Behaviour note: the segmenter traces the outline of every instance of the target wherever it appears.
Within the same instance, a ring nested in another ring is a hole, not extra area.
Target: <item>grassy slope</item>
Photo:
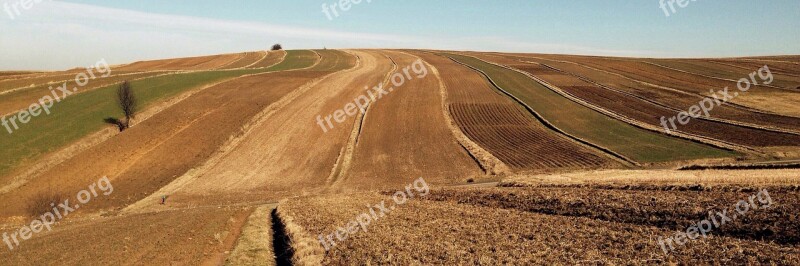
[[[287,51],[287,56],[286,54],[285,60],[273,66],[268,69],[270,71],[282,71],[287,70],[304,68],[312,66],[316,61],[319,57],[312,51],[308,50],[297,50],[293,51]]]
[[[351,67],[354,62],[355,58],[353,56],[342,51],[334,50],[316,50],[322,57],[335,58],[335,60],[328,60],[322,61],[319,65],[315,66],[312,70],[319,71],[337,71],[346,69]],[[345,63],[341,61],[349,61]]]
[[[3,136],[0,140],[0,175],[5,174],[15,166],[27,160],[32,160],[42,155],[55,150],[81,138],[108,126],[102,119],[112,116],[121,116],[115,101],[116,86],[109,86],[104,88],[91,91],[68,98],[54,105],[50,115],[41,115],[33,119],[27,124],[21,125],[19,129],[12,134],[8,134],[3,127],[0,132]],[[209,71],[180,74],[157,77],[131,82],[139,103],[140,110],[156,102],[204,85],[248,74],[277,71],[308,67],[315,63],[318,57],[310,51],[289,51],[285,61],[274,67],[266,69],[255,69],[228,71]]]
[[[611,118],[574,102],[550,90],[526,76],[517,72],[492,65],[471,57],[456,55],[448,55],[462,62],[482,70],[492,77],[502,88],[519,98],[553,124],[563,130],[576,136],[612,150],[639,162],[659,162],[675,160],[685,160],[703,158],[732,156],[734,153],[700,144],[640,129],[623,122]]]

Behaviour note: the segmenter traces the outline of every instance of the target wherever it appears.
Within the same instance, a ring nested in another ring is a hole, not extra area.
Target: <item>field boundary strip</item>
[[[477,58],[475,59],[500,67],[515,71],[528,77],[541,84],[552,91],[567,98],[572,101],[617,120],[619,120],[636,127],[659,134],[664,134],[658,127],[632,119],[587,102],[545,81],[526,72],[508,66],[497,64]],[[675,137],[706,145],[709,145],[726,150],[730,150],[764,155],[761,151],[745,146],[731,143],[693,134],[682,132],[679,133],[674,131],[666,134]],[[524,62],[531,63],[540,64],[535,62]],[[476,58],[471,56],[469,57]]]
[[[275,66],[279,64],[285,60],[288,54],[288,52],[284,50],[280,50],[278,51],[283,52],[283,54],[279,60],[278,60],[274,63],[268,66],[258,67],[253,67],[268,59],[270,53],[277,52],[275,51],[267,51],[265,57],[251,65],[246,68],[251,69],[257,69],[270,68]]]
[[[667,105],[629,92],[624,91],[607,86],[576,73],[565,71],[543,63],[540,63],[540,65],[558,72],[575,77],[581,80],[607,90],[611,91],[644,101],[676,112],[676,113],[684,111]],[[776,127],[775,126],[761,125],[738,121],[727,119],[717,118],[709,116],[697,117],[697,119],[720,123],[730,124],[731,125],[759,130],[763,130],[794,135],[800,135],[800,131]]]
[[[263,60],[264,60],[268,57],[269,53],[268,51],[257,51],[260,52],[264,52],[264,56],[258,60],[246,66],[239,68],[242,69],[248,69],[257,64]]]
[[[667,66],[652,62],[644,61],[638,61],[638,62],[662,68],[687,74],[694,75],[706,78],[732,82],[739,82],[736,80],[725,78],[717,77],[709,75],[697,73],[685,70],[675,68]],[[759,84],[753,86],[760,86],[789,91],[794,91],[792,90],[788,90],[785,88],[778,86],[767,84]]]
[[[322,55],[317,52],[318,51],[312,50],[308,50],[310,51],[317,55],[317,59],[314,64],[305,68],[299,69],[297,70],[305,70],[312,69],[318,65],[322,62]]]
[[[32,84],[35,86],[29,86],[19,87],[7,90],[1,91],[0,95],[8,94],[29,89],[33,89],[49,85],[55,85],[70,82],[75,80],[75,77],[69,79],[57,81],[53,81],[45,83],[39,84]],[[113,68],[112,70],[112,75],[104,78],[107,78],[136,75],[142,74],[157,73],[162,73],[160,76],[172,74],[178,74],[182,72],[180,71],[163,70],[145,71],[133,72],[115,75],[113,75]],[[86,90],[81,89],[77,94]],[[155,77],[155,76],[142,77],[144,78]],[[100,79],[91,79],[94,80],[102,80]],[[138,80],[143,78],[133,79]],[[113,83],[116,84],[123,82]]]
[[[770,59],[762,58],[730,58],[732,59],[744,61],[759,62],[769,62],[784,63],[791,64],[800,65],[800,62],[787,61]]]
[[[525,108],[529,112],[540,122],[548,128],[574,141],[581,145],[600,152],[610,157],[627,165],[640,166],[642,165],[636,161],[602,146],[592,143],[591,142],[570,134],[562,130],[551,123],[535,110],[520,99],[499,86],[488,74],[481,70],[448,56],[448,58],[459,64],[469,68],[480,73],[496,88]],[[481,59],[470,56],[468,56],[479,60]],[[481,60],[482,61],[491,64],[491,63]]]
[[[353,155],[354,155],[359,138],[362,132],[364,122],[371,108],[374,104],[373,102],[369,102],[363,113],[361,112],[357,113],[356,121],[350,134],[347,143],[340,152],[330,174],[326,180],[330,188],[341,184],[352,164]],[[393,72],[397,71],[398,66],[394,59],[387,55],[381,54],[390,60],[392,64],[392,68],[386,73],[384,78],[381,83],[383,85],[388,85]]]
[[[243,52],[245,53],[237,53],[237,54],[239,57],[224,65],[216,67],[210,70],[228,70],[228,69],[225,68],[236,63],[245,58],[246,58],[247,52]],[[242,69],[240,68],[233,68],[229,70],[231,70],[236,69]]]
[[[750,70],[752,70],[747,67],[740,65],[733,64],[737,62],[728,60],[720,59],[715,59],[711,58],[713,59],[706,59],[706,63],[707,62],[724,65],[731,67],[737,68],[750,71]],[[796,77],[800,77],[800,74],[786,73],[788,72],[778,71],[777,70],[772,72],[775,74],[789,76]]]
[[[581,67],[593,70],[623,78],[637,83],[656,88],[670,91],[686,95],[694,96],[701,99],[707,96],[705,95],[685,91],[665,86],[655,84],[629,77],[623,74],[613,72],[597,68],[576,62],[543,58],[534,56],[525,56],[521,58],[532,59],[536,59],[571,64]],[[796,118],[800,118],[800,117],[786,114],[779,114],[774,112],[753,108],[728,101],[722,104],[724,105],[750,112],[771,115],[776,115]],[[516,60],[523,63],[539,64],[536,62],[521,60],[515,55]]]
[[[468,137],[460,128],[455,121],[450,110],[450,105],[448,102],[449,95],[447,91],[447,86],[443,80],[440,73],[436,67],[418,56],[417,57],[422,59],[436,77],[439,84],[439,91],[442,98],[442,107],[447,126],[457,141],[476,162],[481,169],[484,170],[484,174],[489,174],[494,175],[509,172],[511,172],[511,168],[493,154]],[[434,53],[426,51],[420,51],[418,52],[427,53],[436,56]]]

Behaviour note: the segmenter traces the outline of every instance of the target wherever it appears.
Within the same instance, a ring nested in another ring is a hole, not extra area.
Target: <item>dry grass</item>
[[[226,260],[226,265],[264,265],[269,266],[276,265],[275,255],[273,251],[272,244],[273,239],[271,225],[272,221],[270,213],[273,208],[272,206],[263,206],[256,209],[253,214],[249,217],[240,237],[233,251]]]
[[[508,178],[501,182],[500,186],[552,187],[581,186],[607,187],[611,186],[628,187],[635,186],[644,187],[648,186],[665,187],[671,186],[682,187],[701,185],[707,190],[717,188],[733,187],[737,188],[746,187],[763,187],[782,186],[797,187],[800,183],[800,169],[775,169],[773,170],[716,170],[694,171],[660,170],[603,170],[544,175],[519,175]]]
[[[29,216],[33,217],[37,217],[43,214],[48,212],[52,212],[54,206],[58,206],[58,204],[63,202],[66,197],[62,194],[51,190],[45,190],[37,193],[28,199],[26,207],[26,212]]]
[[[292,260],[295,265],[317,265],[323,260],[325,253],[323,246],[313,237],[303,225],[296,222],[295,217],[306,217],[302,213],[299,215],[294,211],[303,211],[302,206],[295,206],[284,201],[277,209],[278,216],[285,227],[287,236],[291,239],[291,245],[294,254]]]

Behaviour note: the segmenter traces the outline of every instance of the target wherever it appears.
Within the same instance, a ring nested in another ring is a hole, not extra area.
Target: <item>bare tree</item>
[[[275,51],[277,50],[281,50],[283,49],[281,44],[275,44],[273,45],[271,50]]]
[[[125,121],[119,121],[120,132],[130,127],[131,120],[135,118],[135,114],[137,110],[137,102],[132,90],[131,84],[127,81],[124,81],[119,87],[117,93],[118,99],[118,103],[125,117]]]

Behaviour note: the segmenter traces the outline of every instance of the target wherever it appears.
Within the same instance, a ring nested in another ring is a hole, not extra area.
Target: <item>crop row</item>
[[[556,136],[545,127],[538,125],[514,106],[495,104],[451,104],[450,109],[455,121],[467,136],[480,143],[501,160],[512,167],[542,169],[551,168],[601,166],[605,164],[605,160],[594,154],[584,151],[568,140]]]

